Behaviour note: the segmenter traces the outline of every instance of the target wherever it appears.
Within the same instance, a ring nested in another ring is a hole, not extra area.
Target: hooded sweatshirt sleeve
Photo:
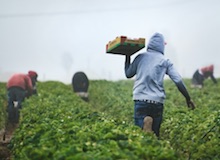
[[[174,67],[172,63],[168,60],[168,62],[167,60],[168,66],[167,73],[172,80],[176,85],[178,89],[186,99],[188,101],[190,101],[190,97],[188,92],[183,81],[181,77]]]
[[[125,74],[127,78],[132,78],[136,73],[138,64],[140,60],[140,56],[142,55],[138,55],[131,64],[130,61],[130,56],[126,55],[125,64]]]

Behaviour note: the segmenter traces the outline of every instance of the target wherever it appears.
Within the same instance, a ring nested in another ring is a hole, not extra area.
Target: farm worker
[[[74,92],[85,101],[89,101],[88,95],[89,96],[88,92],[89,82],[88,78],[84,72],[77,72],[73,75],[72,80],[72,87]]]
[[[210,77],[215,84],[217,84],[217,82],[216,77],[215,79],[213,72],[214,74],[214,66],[213,64],[211,65],[197,69],[193,75],[192,81],[192,85],[190,86],[195,87],[202,88],[204,85],[204,80]]]
[[[34,92],[35,94],[36,90],[34,87],[35,84],[36,86],[36,81],[34,81],[35,80],[37,80],[37,73],[32,71],[30,72],[27,73],[29,74],[17,73],[15,74],[10,77],[7,83],[6,88],[7,86],[8,102],[8,109],[12,106],[13,106],[14,101],[16,101],[18,102],[18,106],[21,110],[22,107],[21,104],[24,100],[25,98],[31,96]],[[33,78],[33,81],[32,80]]]
[[[37,95],[37,86],[36,81],[37,83],[38,74],[34,71],[30,70],[29,72],[28,70],[28,74],[31,79],[33,88],[33,92],[31,92],[35,95]]]
[[[127,78],[131,78],[136,75],[136,76],[133,88],[134,112],[134,117],[135,125],[141,127],[144,131],[149,132],[154,132],[158,138],[159,134],[160,127],[162,120],[163,110],[164,106],[163,106],[165,98],[165,93],[163,83],[164,77],[166,73],[176,85],[179,90],[183,95],[185,97],[186,101],[188,107],[194,109],[195,107],[192,101],[183,81],[181,77],[174,67],[173,63],[169,59],[165,58],[164,53],[165,43],[163,35],[159,33],[155,33],[151,38],[147,47],[147,51],[137,56],[131,64],[130,61],[130,55],[126,55],[125,66],[125,74]]]

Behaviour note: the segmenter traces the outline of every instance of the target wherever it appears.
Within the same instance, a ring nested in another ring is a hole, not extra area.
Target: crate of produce
[[[136,38],[134,39],[128,38],[125,36],[121,36],[117,37],[113,40],[108,42],[110,43],[106,44],[106,53],[115,54],[128,55],[132,55],[140,50],[145,47],[145,39],[143,38]]]

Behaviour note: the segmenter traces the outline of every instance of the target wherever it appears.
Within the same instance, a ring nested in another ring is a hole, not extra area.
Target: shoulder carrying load
[[[128,38],[125,36],[119,36],[121,37],[116,37],[114,40],[110,41],[109,42],[106,46],[106,53],[116,54],[127,55],[131,55],[137,52],[143,48],[145,47],[145,39],[143,38],[134,39]]]

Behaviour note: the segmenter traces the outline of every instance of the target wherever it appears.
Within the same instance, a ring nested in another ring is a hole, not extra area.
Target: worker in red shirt
[[[17,73],[13,75],[10,78],[7,83],[8,104],[8,107],[10,107],[14,105],[14,101],[16,101],[18,102],[18,106],[21,110],[22,107],[21,104],[24,100],[26,97],[30,97],[32,94],[36,92],[36,85],[37,77],[37,73],[33,71],[29,71],[28,74]]]
[[[215,77],[214,76],[214,65],[210,65],[210,66],[203,67],[199,69],[197,69],[193,75],[192,81],[192,85],[190,86],[195,87],[202,88],[204,85],[204,80],[210,77],[215,84],[217,84],[217,81]]]

